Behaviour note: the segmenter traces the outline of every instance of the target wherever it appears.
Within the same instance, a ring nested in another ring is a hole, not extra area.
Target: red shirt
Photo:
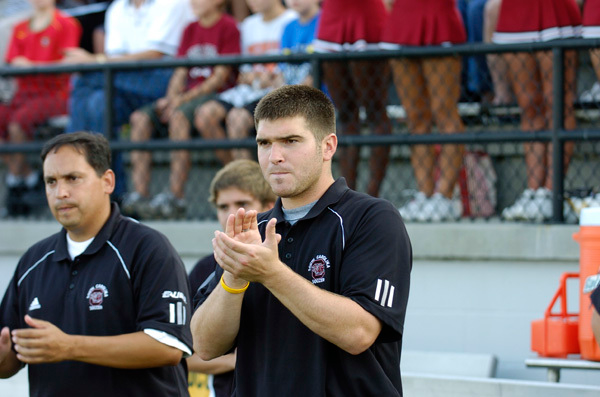
[[[63,59],[65,49],[79,46],[82,30],[79,21],[56,10],[53,19],[47,28],[38,32],[31,31],[29,25],[31,21],[25,20],[14,27],[6,56],[6,62],[10,63],[17,57],[22,56],[37,63],[44,62],[51,63]],[[19,85],[18,89],[20,94],[24,92],[33,94],[44,93],[68,97],[68,75],[62,74],[60,75],[40,75],[21,77],[18,80]]]
[[[224,14],[218,22],[212,26],[207,28],[202,26],[197,22],[192,23],[186,27],[183,33],[177,56],[182,57],[204,59],[221,55],[230,54],[240,54],[240,34],[235,19],[229,15]],[[209,66],[203,67],[191,67],[188,72],[188,77],[187,88],[188,90],[201,83],[212,74],[213,68]],[[227,84],[218,91],[221,91],[234,85],[235,81],[235,75],[232,71],[232,75]]]

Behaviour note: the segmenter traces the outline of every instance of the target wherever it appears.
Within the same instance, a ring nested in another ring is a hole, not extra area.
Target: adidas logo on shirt
[[[387,280],[378,279],[374,299],[379,302],[383,306],[392,307],[393,300],[394,296],[395,287]]]
[[[29,311],[34,311],[32,310],[40,309],[41,307],[41,305],[38,299],[38,297],[35,297],[30,304],[29,309]]]

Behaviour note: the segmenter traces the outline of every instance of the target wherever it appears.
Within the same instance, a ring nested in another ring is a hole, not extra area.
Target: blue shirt
[[[320,11],[312,20],[304,24],[300,22],[300,19],[295,19],[286,26],[284,30],[281,42],[282,54],[303,53],[309,53],[313,52],[312,47],[312,43],[315,37],[320,15]],[[310,63],[296,64],[289,64],[283,63],[279,65],[283,73],[284,79],[286,84],[301,84],[311,72]]]

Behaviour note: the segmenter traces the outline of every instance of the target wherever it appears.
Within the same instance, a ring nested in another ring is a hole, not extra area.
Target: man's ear
[[[324,138],[322,142],[322,153],[324,161],[330,161],[335,153],[337,149],[337,145],[338,143],[336,134],[330,134]]]
[[[104,172],[104,173],[101,178],[103,182],[104,186],[104,190],[106,194],[111,195],[115,188],[115,176],[114,172],[110,169],[109,169]]]

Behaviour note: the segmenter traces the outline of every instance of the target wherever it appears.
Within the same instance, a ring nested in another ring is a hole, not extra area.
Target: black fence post
[[[313,87],[320,89],[321,89],[322,83],[321,62],[322,61],[318,58],[314,58],[310,61],[311,65],[311,72],[313,79]]]
[[[552,155],[553,183],[553,217],[552,219],[554,223],[563,223],[564,179],[564,141],[559,137],[560,132],[564,130],[564,116],[565,110],[564,95],[565,91],[564,82],[564,50],[561,46],[552,48],[553,64],[553,91],[554,95],[552,114],[553,125],[552,132]]]
[[[113,103],[114,90],[113,79],[113,70],[107,67],[103,70],[104,80],[104,92],[105,110],[104,117],[105,131],[101,131],[105,134],[106,138],[110,140],[119,138],[114,134],[113,127],[114,114]]]

